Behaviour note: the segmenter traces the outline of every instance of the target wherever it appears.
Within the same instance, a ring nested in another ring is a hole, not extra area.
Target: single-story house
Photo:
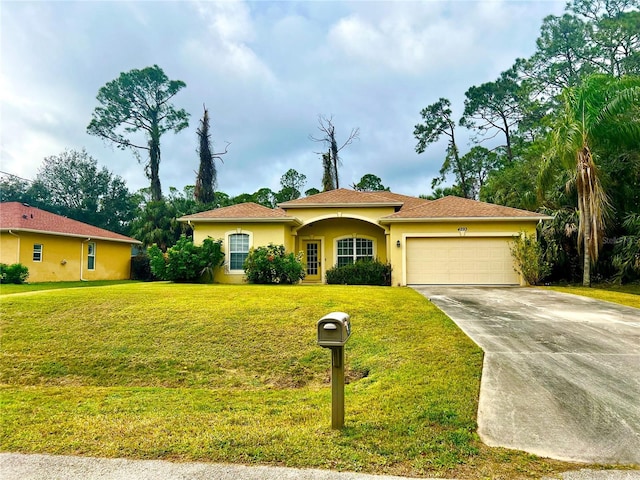
[[[283,244],[288,251],[303,252],[306,271],[305,283],[324,283],[326,270],[365,258],[375,258],[392,265],[392,285],[402,286],[414,284],[451,285],[523,285],[525,281],[515,271],[510,249],[510,240],[524,232],[535,235],[537,222],[551,218],[537,213],[451,196],[432,201],[390,192],[363,192],[346,189],[337,189],[282,203],[275,210],[251,202],[185,216],[178,219],[192,226],[196,245],[206,238],[222,239],[226,255],[224,268],[219,271],[215,280],[224,283],[241,283],[244,279],[243,262],[250,248],[270,244]]]
[[[10,264],[19,263],[29,268],[28,282],[44,282],[90,280],[117,280],[130,278],[132,245],[141,245],[138,240],[58,215],[18,202],[0,203],[0,263]]]

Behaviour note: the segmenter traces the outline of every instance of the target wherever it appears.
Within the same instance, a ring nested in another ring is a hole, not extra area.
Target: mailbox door
[[[318,326],[318,343],[322,345],[339,345],[343,342],[342,335],[342,330],[343,328],[340,322],[332,320],[326,320],[320,322]]]

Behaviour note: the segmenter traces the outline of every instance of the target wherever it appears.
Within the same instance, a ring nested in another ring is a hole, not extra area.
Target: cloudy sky
[[[368,172],[379,176],[392,191],[412,195],[430,192],[431,179],[436,176],[444,157],[445,141],[432,146],[422,155],[415,154],[414,124],[421,122],[420,110],[443,96],[450,99],[457,119],[463,111],[464,92],[471,86],[494,80],[518,58],[532,55],[543,17],[563,13],[565,2],[500,0],[454,1],[307,1],[303,2],[239,1],[1,1],[0,11],[0,170],[32,180],[45,157],[70,149],[85,148],[102,165],[124,178],[132,191],[149,185],[132,152],[118,150],[86,133],[99,88],[122,72],[158,64],[170,79],[180,79],[188,85],[175,98],[175,105],[190,112],[190,126],[178,134],[168,133],[162,137],[160,175],[164,192],[194,183],[198,164],[196,132],[204,103],[210,112],[213,144],[217,151],[231,142],[223,164],[218,164],[218,189],[229,194],[252,193],[262,187],[280,190],[279,179],[290,167],[307,176],[306,189],[321,186],[321,145],[309,140],[309,135],[318,135],[318,115],[333,116],[339,143],[357,126],[360,130],[360,139],[342,151],[341,186],[352,185]]]

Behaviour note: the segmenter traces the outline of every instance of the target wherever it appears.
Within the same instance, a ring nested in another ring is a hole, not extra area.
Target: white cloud
[[[204,2],[200,1],[192,3],[206,28],[206,35],[201,33],[191,38],[187,43],[186,50],[189,55],[206,63],[209,67],[222,68],[226,74],[239,79],[253,79],[257,78],[274,82],[275,78],[267,65],[262,62],[249,45],[256,39],[255,31],[252,21],[249,8],[246,4],[238,1],[214,2]]]
[[[132,190],[149,184],[131,152],[114,149],[86,133],[98,89],[123,71],[159,64],[170,78],[184,80],[188,86],[175,97],[175,105],[191,113],[191,127],[176,135],[168,132],[162,139],[162,161],[160,172],[163,188],[193,184],[197,167],[196,130],[205,102],[212,119],[212,137],[217,148],[232,141],[228,154],[218,168],[220,189],[233,195],[267,186],[279,190],[279,177],[291,167],[308,176],[307,188],[321,184],[320,147],[307,139],[315,131],[317,114],[333,115],[340,138],[354,127],[360,127],[362,140],[344,150],[343,184],[357,182],[364,173],[373,173],[402,194],[429,193],[429,180],[440,168],[442,153],[436,144],[421,156],[414,152],[413,126],[420,121],[419,110],[440,97],[450,98],[456,115],[460,115],[464,93],[469,87],[494,79],[519,56],[531,55],[543,16],[561,12],[565,0],[549,2],[529,1],[319,2],[241,2],[237,1],[161,2],[112,2],[65,1],[52,3],[28,1],[2,3],[0,56],[1,168],[26,177],[36,170],[45,156],[58,154],[66,148],[87,148],[88,152],[115,173],[123,176]]]

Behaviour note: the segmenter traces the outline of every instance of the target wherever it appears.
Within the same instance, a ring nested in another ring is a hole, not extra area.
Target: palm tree
[[[593,75],[586,78],[580,86],[566,88],[562,95],[562,110],[555,123],[551,136],[551,143],[538,178],[539,187],[541,191],[552,185],[554,172],[559,168],[570,176],[565,187],[575,186],[578,200],[579,223],[578,232],[578,246],[583,251],[583,286],[590,286],[590,268],[597,260],[609,204],[607,195],[602,186],[597,161],[600,155],[623,150],[637,152],[640,148],[640,76],[616,78],[604,75]]]

